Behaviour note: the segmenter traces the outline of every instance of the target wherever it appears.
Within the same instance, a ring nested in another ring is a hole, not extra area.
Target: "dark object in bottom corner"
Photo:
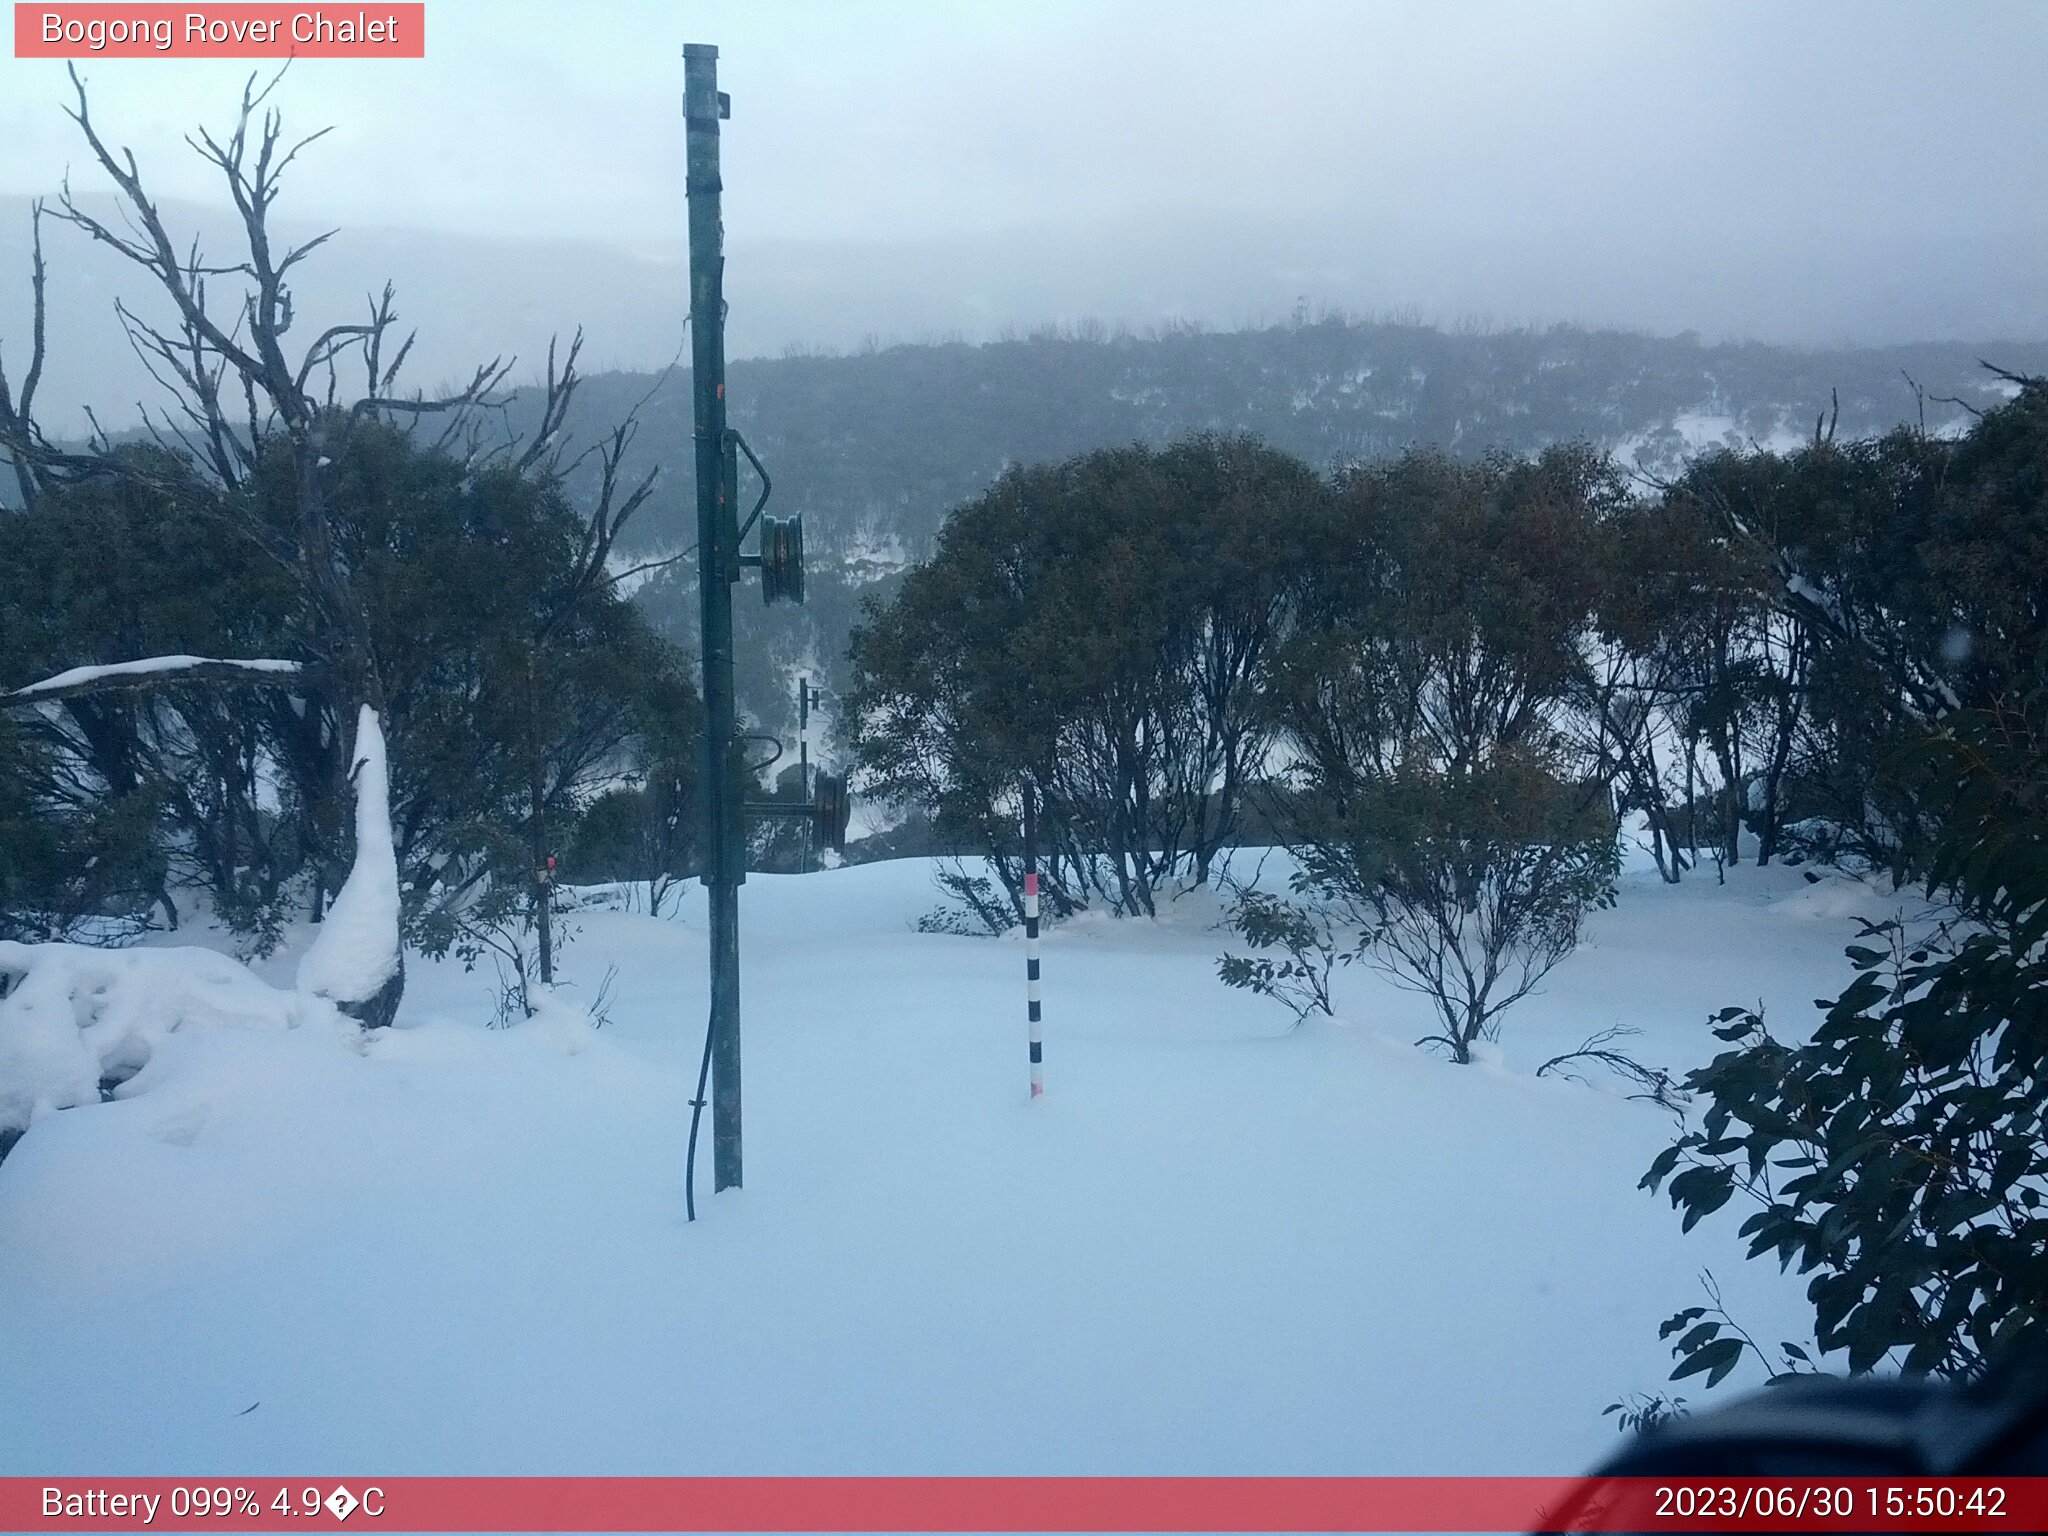
[[[1848,1475],[1948,1477],[1981,1474],[2048,1475],[2048,1359],[2036,1358],[2024,1367],[2011,1366],[1966,1385],[1923,1379],[1803,1377],[1766,1388],[1716,1411],[1665,1424],[1643,1434],[1599,1470],[1603,1476],[1803,1476]]]
[[[2048,1475],[2048,1351],[2011,1361],[1967,1385],[1930,1379],[1800,1377],[1769,1387],[1712,1412],[1665,1423],[1641,1434],[1594,1473],[1587,1486],[1590,1493],[1600,1478],[1806,1478],[1829,1477],[1930,1478]]]

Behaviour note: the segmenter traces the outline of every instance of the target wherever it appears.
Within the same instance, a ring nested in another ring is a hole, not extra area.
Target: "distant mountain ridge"
[[[2013,390],[1983,362],[2017,373],[2048,372],[2048,342],[1935,343],[1821,350],[1752,343],[1728,344],[1575,327],[1464,333],[1400,323],[1305,318],[1260,330],[1173,329],[1140,335],[1083,326],[983,344],[900,345],[852,353],[735,361],[728,370],[732,418],[774,477],[773,511],[804,513],[811,571],[808,607],[762,614],[750,591],[742,600],[743,697],[764,720],[780,722],[794,671],[833,678],[862,597],[885,590],[898,570],[927,554],[946,512],[982,491],[1009,464],[1054,460],[1108,444],[1163,441],[1195,430],[1250,431],[1322,468],[1432,443],[1460,456],[1586,439],[1650,474],[1668,474],[1690,453],[1725,440],[1785,447],[1812,436],[1818,416],[1839,410],[1838,434],[1861,437],[1922,419],[1930,430],[1950,430]],[[591,375],[579,396],[576,422],[586,435],[645,401],[629,468],[664,464],[663,482],[627,541],[636,562],[693,545],[688,370]],[[641,584],[637,597],[679,641],[694,643],[693,575],[687,558]],[[514,405],[513,421],[533,410],[530,394]]]

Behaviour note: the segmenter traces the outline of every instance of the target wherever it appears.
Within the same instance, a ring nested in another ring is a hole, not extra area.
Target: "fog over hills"
[[[1192,322],[1217,330],[1262,326],[1331,309],[1472,329],[1572,323],[1815,346],[2048,337],[2048,290],[2030,264],[2048,230],[2014,227],[1959,254],[1951,232],[1932,226],[1850,234],[1670,228],[1602,231],[1597,240],[1538,223],[1508,236],[1472,213],[1408,213],[1364,226],[1356,216],[1200,223],[1138,220],[1085,227],[1040,223],[1027,232],[755,240],[736,222],[729,248],[730,355],[743,357],[937,340],[989,341],[1055,322],[1150,328]],[[495,236],[351,224],[301,269],[296,294],[306,331],[359,315],[368,294],[393,280],[405,322],[420,329],[411,378],[428,389],[502,353],[518,357],[520,379],[537,375],[550,337],[585,328],[590,368],[658,369],[676,355],[686,308],[684,254],[679,243],[616,241],[571,228]],[[88,403],[111,429],[132,421],[152,391],[112,314],[117,294],[150,314],[152,295],[120,259],[71,228],[46,223],[51,346],[41,410],[53,430],[78,430]],[[21,368],[28,339],[28,198],[0,196],[0,353]],[[215,252],[233,249],[231,218],[212,207],[167,204],[167,223]],[[327,226],[279,218],[279,235],[304,240]],[[86,201],[97,216],[114,217],[110,200]]]
[[[506,352],[537,373],[549,334],[587,328],[591,368],[657,368],[675,353],[683,319],[681,44],[716,38],[734,111],[722,138],[731,357],[927,340],[989,341],[1050,322],[1241,329],[1332,310],[1461,328],[1573,325],[1820,347],[2048,338],[2048,128],[2035,102],[2048,8],[2023,0],[1936,7],[1889,0],[1682,3],[1345,0],[1035,0],[1030,6],[842,0],[617,0],[568,12],[529,0],[436,0],[429,56],[403,64],[309,59],[275,96],[288,134],[332,128],[294,163],[274,217],[281,237],[343,231],[299,276],[299,311],[309,328],[349,317],[389,277],[420,336],[416,382],[428,386]],[[231,216],[218,174],[184,140],[198,123],[222,130],[247,73],[237,60],[87,61],[93,112],[109,144],[132,147],[174,230],[230,250]],[[27,198],[71,182],[88,199],[110,191],[68,117],[72,86],[55,60],[10,64],[0,121],[0,346],[17,359],[25,345]],[[137,284],[71,230],[52,231],[50,425],[77,425],[87,402],[114,427],[144,389],[110,312]]]
[[[1187,327],[1140,334],[1083,326],[985,344],[954,342],[736,362],[729,372],[733,418],[774,476],[773,511],[805,514],[811,589],[806,607],[763,615],[752,596],[739,605],[746,702],[764,719],[779,720],[795,671],[833,678],[863,599],[887,591],[903,566],[927,554],[946,512],[979,493],[1009,464],[1049,461],[1114,443],[1161,442],[1189,431],[1250,431],[1322,468],[1429,444],[1465,457],[1585,439],[1650,477],[1671,472],[1692,452],[1723,444],[1795,445],[1838,407],[1841,436],[1874,435],[1906,422],[1950,432],[2013,389],[1980,360],[2014,372],[2048,372],[2048,344],[2000,341],[1831,349],[1725,344],[1577,327],[1451,332],[1420,325],[1300,316],[1265,328],[1226,332]],[[632,563],[683,553],[694,544],[687,370],[663,376],[609,372],[588,379],[571,425],[585,437],[640,408],[630,469],[664,465],[664,477],[626,542]],[[637,597],[680,642],[694,646],[694,588],[687,558],[640,585]]]
[[[1345,245],[1345,225],[1301,221],[1166,231],[1140,221],[1087,239],[1046,226],[1027,237],[932,235],[909,241],[732,240],[728,259],[733,413],[776,474],[776,510],[806,513],[814,560],[810,607],[761,629],[749,700],[771,718],[792,669],[832,675],[862,600],[927,551],[945,511],[980,492],[1004,466],[1196,430],[1254,431],[1320,467],[1429,442],[1463,455],[1585,438],[1654,473],[1718,441],[1791,443],[1839,396],[1843,432],[1869,434],[1921,416],[1945,430],[2002,388],[1978,363],[2048,371],[2048,290],[2020,272],[2028,242],[1976,247],[1970,261],[1943,261],[1937,233],[1910,269],[1878,271],[1901,245],[1843,240],[1792,278],[1780,272],[1784,240],[1686,240],[1658,231],[1659,261],[1625,261],[1644,231],[1589,245],[1578,262],[1539,232],[1510,243],[1445,223],[1440,242],[1413,224]],[[687,285],[681,247],[545,234],[500,237],[377,226],[344,229],[304,267],[295,292],[303,334],[355,317],[387,276],[419,338],[407,374],[428,390],[497,355],[516,356],[515,384],[537,376],[550,340],[584,329],[587,383],[577,424],[588,431],[620,418],[652,388],[635,457],[669,472],[627,542],[632,559],[661,558],[689,547],[687,371],[678,366]],[[38,411],[52,431],[82,432],[88,404],[111,431],[133,426],[156,391],[120,333],[114,297],[154,316],[153,294],[119,258],[69,226],[46,222],[50,348]],[[0,198],[0,352],[19,379],[28,337],[28,200]],[[692,637],[688,562],[645,579],[639,596],[678,640]],[[234,249],[233,222],[206,206],[176,202],[165,219],[213,252]],[[1635,327],[1521,323],[1531,309]],[[1659,316],[1692,319],[1686,336],[1645,334]],[[279,236],[303,241],[322,226],[279,221]],[[109,199],[86,202],[96,217],[118,217]],[[1712,338],[1763,332],[1776,343]]]

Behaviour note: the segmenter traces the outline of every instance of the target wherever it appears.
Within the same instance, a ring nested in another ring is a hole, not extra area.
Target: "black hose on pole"
[[[693,1113],[691,1118],[686,1155],[686,1219],[692,1223],[696,1218],[694,1199],[694,1161],[702,1112],[707,1101],[706,1092],[712,1056],[715,1020],[707,1027],[695,1097],[691,1101]]]

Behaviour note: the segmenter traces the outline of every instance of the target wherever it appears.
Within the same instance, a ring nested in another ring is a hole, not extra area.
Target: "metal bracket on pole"
[[[772,483],[767,471],[739,431],[728,429],[728,435],[732,444],[745,456],[761,483],[760,494],[738,532],[738,539],[743,541],[755,525],[770,496]],[[735,472],[733,478],[735,494],[737,477]]]

